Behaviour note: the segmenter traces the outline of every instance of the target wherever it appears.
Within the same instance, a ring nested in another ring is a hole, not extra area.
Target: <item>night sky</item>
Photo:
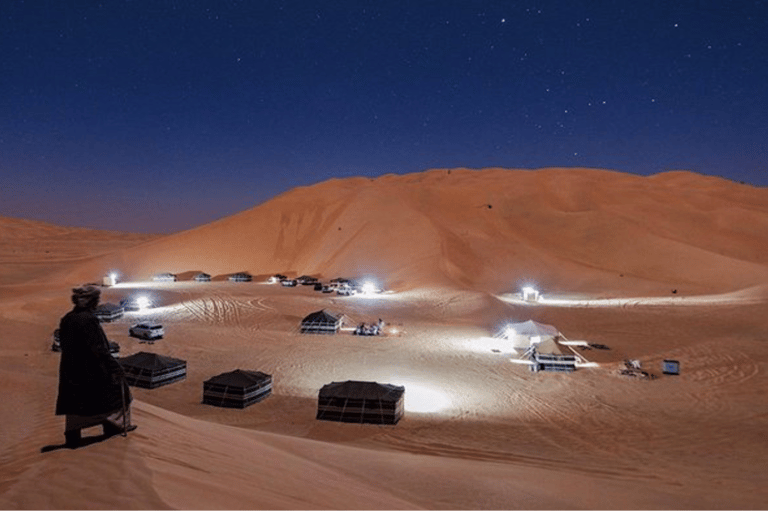
[[[106,229],[167,233],[193,227],[252,207],[288,189],[336,177],[401,174],[439,167],[599,167],[646,175],[673,169],[685,169],[768,187],[768,1],[421,1],[195,1],[0,1],[0,215]]]

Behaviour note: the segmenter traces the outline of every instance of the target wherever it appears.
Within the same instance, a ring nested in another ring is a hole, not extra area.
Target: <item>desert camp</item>
[[[768,369],[768,1],[593,2],[476,0],[468,1],[39,1],[9,0],[0,6],[0,510],[767,510],[765,393]]]
[[[8,478],[0,497],[9,508],[128,507],[129,502],[88,483],[96,477],[135,487],[130,499],[146,508],[350,507],[419,508],[513,508],[522,495],[528,508],[586,508],[759,506],[764,496],[759,476],[764,422],[753,412],[766,358],[762,348],[768,262],[743,256],[767,241],[753,218],[762,218],[763,192],[716,182],[686,192],[698,203],[725,209],[734,204],[750,204],[750,213],[739,213],[751,230],[691,239],[695,226],[718,221],[704,208],[692,219],[671,222],[669,210],[679,175],[638,178],[600,170],[571,174],[572,190],[561,203],[594,192],[591,219],[573,218],[557,237],[530,225],[551,226],[563,213],[527,205],[528,224],[504,220],[500,213],[542,190],[563,171],[438,171],[366,182],[321,183],[308,192],[299,190],[220,223],[179,234],[137,240],[132,234],[112,241],[111,253],[102,249],[112,235],[89,232],[100,243],[81,247],[65,265],[43,259],[26,270],[29,283],[14,282],[16,272],[2,271],[2,325],[7,333],[2,372],[4,389],[27,389],[0,404],[9,443],[2,446]],[[101,325],[109,339],[120,344],[120,363],[132,381],[134,433],[106,440],[86,431],[84,448],[59,450],[62,420],[52,414],[60,353],[51,351],[51,336],[68,307],[71,287],[97,279],[110,269],[120,269],[121,280],[101,290],[102,304],[151,295],[152,307],[134,309]],[[337,220],[346,229],[310,225],[289,260],[272,261],[256,248],[279,242],[270,230],[274,216],[297,220],[284,229],[296,230],[306,212],[321,201],[354,209]],[[362,259],[373,266],[390,291],[367,298],[318,293],[308,286],[267,285],[268,276],[296,268],[326,284],[341,274],[360,280],[375,272],[355,264]],[[653,248],[672,236],[679,241],[662,251],[620,252],[609,242],[574,254],[576,231],[591,232],[596,221],[629,244],[638,239]],[[61,240],[59,227],[2,220],[15,246],[37,251],[30,239]],[[384,217],[401,227],[401,245],[376,244],[376,233],[361,228]],[[165,327],[158,353],[147,353],[145,341],[128,333],[138,323]],[[251,230],[262,234],[254,246],[211,253],[204,244],[224,247],[233,234]],[[159,270],[191,276],[201,268],[220,278],[201,285],[193,280],[153,281]],[[640,205],[650,212],[616,228],[617,194],[628,213]],[[402,204],[429,204],[430,221],[403,210]],[[535,301],[523,300],[522,288],[534,281],[544,290]],[[245,286],[225,279],[241,269],[258,278]],[[489,236],[467,238],[474,247],[451,243],[467,229]],[[382,336],[353,336],[360,326],[382,326]],[[365,191],[399,200],[371,207]],[[57,492],[75,481],[85,483],[77,495]],[[665,238],[647,239],[659,223],[666,226]],[[265,498],[265,489],[277,489],[294,497]],[[39,470],[46,472],[50,483],[40,487]],[[317,472],[311,481],[304,478],[308,466]],[[215,497],[227,488],[225,506]],[[489,199],[495,208],[475,209]],[[426,203],[419,189],[435,195]],[[266,458],[273,472],[260,471]],[[729,482],[727,493],[714,480]],[[627,360],[641,365],[629,372]],[[0,251],[8,263],[15,254]]]

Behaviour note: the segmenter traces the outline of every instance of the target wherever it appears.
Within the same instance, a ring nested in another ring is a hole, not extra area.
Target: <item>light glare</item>
[[[136,299],[136,303],[138,306],[140,311],[146,310],[148,307],[150,303],[149,299],[145,296],[141,296]]]

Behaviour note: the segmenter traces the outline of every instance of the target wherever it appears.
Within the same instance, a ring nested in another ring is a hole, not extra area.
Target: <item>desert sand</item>
[[[185,232],[160,236],[95,231],[0,217],[0,418],[0,508],[9,509],[763,509],[768,507],[765,467],[768,408],[764,396],[768,360],[768,190],[681,171],[643,177],[596,169],[439,169],[416,174],[334,180],[287,192],[250,210]],[[103,303],[140,293],[151,295],[157,307],[103,325],[109,339],[119,342],[123,356],[144,350],[187,360],[187,379],[155,390],[133,388],[136,432],[74,449],[40,450],[63,442],[63,418],[54,416],[59,357],[50,350],[51,334],[70,307],[69,289],[84,282],[97,282],[112,269],[120,272],[122,283],[102,290]],[[377,380],[406,386],[406,416],[395,426],[347,424],[315,420],[319,387],[339,380]],[[595,364],[570,373],[531,373],[503,341],[492,337],[505,323],[531,319],[556,326],[567,338],[608,346],[579,353]],[[201,404],[203,380],[238,367],[273,374],[274,394],[242,411]],[[344,297],[265,283],[267,277],[276,274],[374,278],[390,292],[372,298]],[[379,337],[301,335],[299,320],[319,308],[345,314],[348,325],[384,318],[387,332]],[[139,320],[157,320],[165,326],[166,337],[150,346],[128,336],[128,327]],[[637,359],[656,379],[632,378],[619,374],[625,359]],[[521,285],[538,286],[546,300],[532,305],[515,299]],[[662,375],[663,359],[680,360],[681,375]],[[150,277],[163,271],[179,274],[178,283],[155,283]],[[232,283],[225,276],[243,270],[255,275],[253,282]],[[199,270],[215,276],[209,284],[189,280]]]

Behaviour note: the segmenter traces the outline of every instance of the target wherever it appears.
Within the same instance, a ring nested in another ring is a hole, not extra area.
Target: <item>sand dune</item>
[[[41,279],[59,270],[71,268],[75,259],[91,258],[95,255],[137,245],[142,242],[157,238],[157,235],[137,234],[59,226],[48,223],[0,216],[0,284],[17,283],[27,283],[31,280]]]
[[[768,366],[766,295],[768,278],[768,191],[680,171],[645,178],[598,170],[457,170],[332,181],[290,191],[249,211],[171,236],[153,237],[62,228],[14,219],[0,219],[3,244],[0,278],[0,419],[0,508],[13,509],[763,509],[768,502],[763,469],[768,418],[762,406]],[[74,450],[40,450],[63,442],[63,419],[53,415],[59,356],[49,350],[51,333],[68,308],[71,285],[99,279],[109,269],[120,269],[126,278],[144,280],[156,272],[203,270],[216,276],[243,270],[262,276],[281,271],[318,274],[323,277],[374,275],[394,291],[372,299],[320,294],[307,287],[287,289],[262,283],[126,282],[103,291],[103,301],[115,302],[132,293],[152,294],[157,307],[104,325],[108,338],[119,342],[123,356],[145,349],[188,361],[187,380],[153,390],[134,389],[137,432]],[[406,416],[396,427],[315,421],[317,391],[324,383],[350,378],[406,385]],[[568,374],[533,373],[514,363],[511,348],[492,336],[505,322],[531,319],[554,325],[571,340],[585,340],[608,347],[579,353],[597,365]],[[269,372],[275,380],[273,396],[244,410],[228,410],[201,404],[202,380],[237,367]],[[297,324],[305,314],[324,308],[345,314],[349,325],[384,317],[389,331],[381,338],[300,335]],[[163,322],[167,336],[150,347],[128,336],[128,327],[141,318]],[[555,302],[532,305],[512,299],[521,282],[539,283]],[[657,379],[637,381],[618,373],[626,358],[638,359]],[[663,376],[659,370],[665,357],[681,361],[681,376]]]
[[[243,271],[259,274],[287,272],[334,275],[373,275],[385,278],[392,287],[408,288],[433,283],[499,293],[528,280],[544,288],[621,291],[641,287],[658,292],[678,289],[682,293],[735,290],[765,279],[768,260],[768,195],[765,190],[679,172],[646,178],[599,170],[548,169],[533,171],[490,169],[479,171],[456,169],[368,179],[334,180],[290,191],[255,208],[210,224],[143,244],[94,262],[72,277],[100,274],[105,267],[118,267],[133,279],[146,279],[157,271],[182,272],[201,268],[214,275]]]

